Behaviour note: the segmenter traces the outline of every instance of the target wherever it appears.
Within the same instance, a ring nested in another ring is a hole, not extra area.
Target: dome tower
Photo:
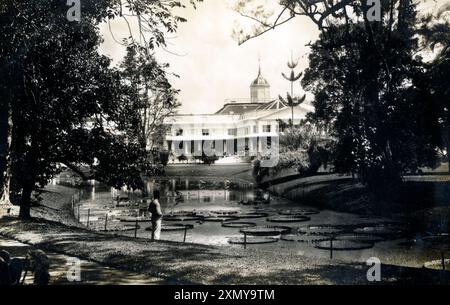
[[[251,102],[254,103],[264,102],[268,102],[270,99],[270,86],[266,79],[261,75],[261,67],[259,62],[259,66],[257,78],[253,81],[250,87]]]

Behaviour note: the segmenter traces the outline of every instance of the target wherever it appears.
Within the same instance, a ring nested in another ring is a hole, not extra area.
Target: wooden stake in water
[[[445,261],[444,254],[445,253],[441,252],[441,258],[442,268],[445,272],[446,269],[445,268]]]
[[[184,235],[183,242],[186,242],[187,231],[187,227],[185,227],[184,231]]]
[[[136,218],[135,224],[134,237],[137,238],[138,223],[138,221]]]
[[[87,222],[87,227],[89,227],[90,213],[90,209],[88,209]]]
[[[108,214],[105,215],[105,220],[104,231],[107,231],[107,226],[108,218]]]
[[[247,234],[245,232],[244,234],[244,249],[246,249],[247,238]]]
[[[331,239],[330,242],[330,259],[334,258],[333,257],[333,239]]]
[[[77,208],[78,223],[79,221],[80,223],[80,206],[78,203]]]

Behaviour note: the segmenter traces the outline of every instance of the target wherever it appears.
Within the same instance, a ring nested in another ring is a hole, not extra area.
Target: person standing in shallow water
[[[160,235],[162,222],[162,218],[163,214],[162,215],[161,207],[159,202],[160,198],[160,194],[159,190],[154,190],[153,195],[153,199],[150,203],[148,209],[151,214],[152,230],[152,240],[158,240],[160,239]]]

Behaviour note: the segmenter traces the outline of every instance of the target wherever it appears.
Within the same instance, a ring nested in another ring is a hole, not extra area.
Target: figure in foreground
[[[153,199],[150,203],[149,205],[149,209],[148,209],[151,214],[152,230],[152,240],[158,240],[160,239],[160,235],[162,222],[162,218],[163,214],[162,215],[161,207],[159,201],[160,197],[160,193],[159,190],[154,190],[153,195]]]

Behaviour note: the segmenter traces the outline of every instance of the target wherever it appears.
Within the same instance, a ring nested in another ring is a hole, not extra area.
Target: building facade
[[[169,126],[165,141],[165,147],[176,156],[183,155],[187,157],[194,156],[200,156],[206,151],[220,158],[232,156],[255,156],[263,150],[271,147],[277,141],[282,128],[279,121],[288,122],[292,119],[291,108],[278,99],[270,99],[270,85],[262,75],[260,68],[257,77],[250,85],[250,99],[228,99],[220,110],[212,114],[180,114],[168,117],[164,122]],[[294,124],[298,124],[301,120],[305,118],[307,113],[313,110],[312,106],[302,104],[294,108]]]

